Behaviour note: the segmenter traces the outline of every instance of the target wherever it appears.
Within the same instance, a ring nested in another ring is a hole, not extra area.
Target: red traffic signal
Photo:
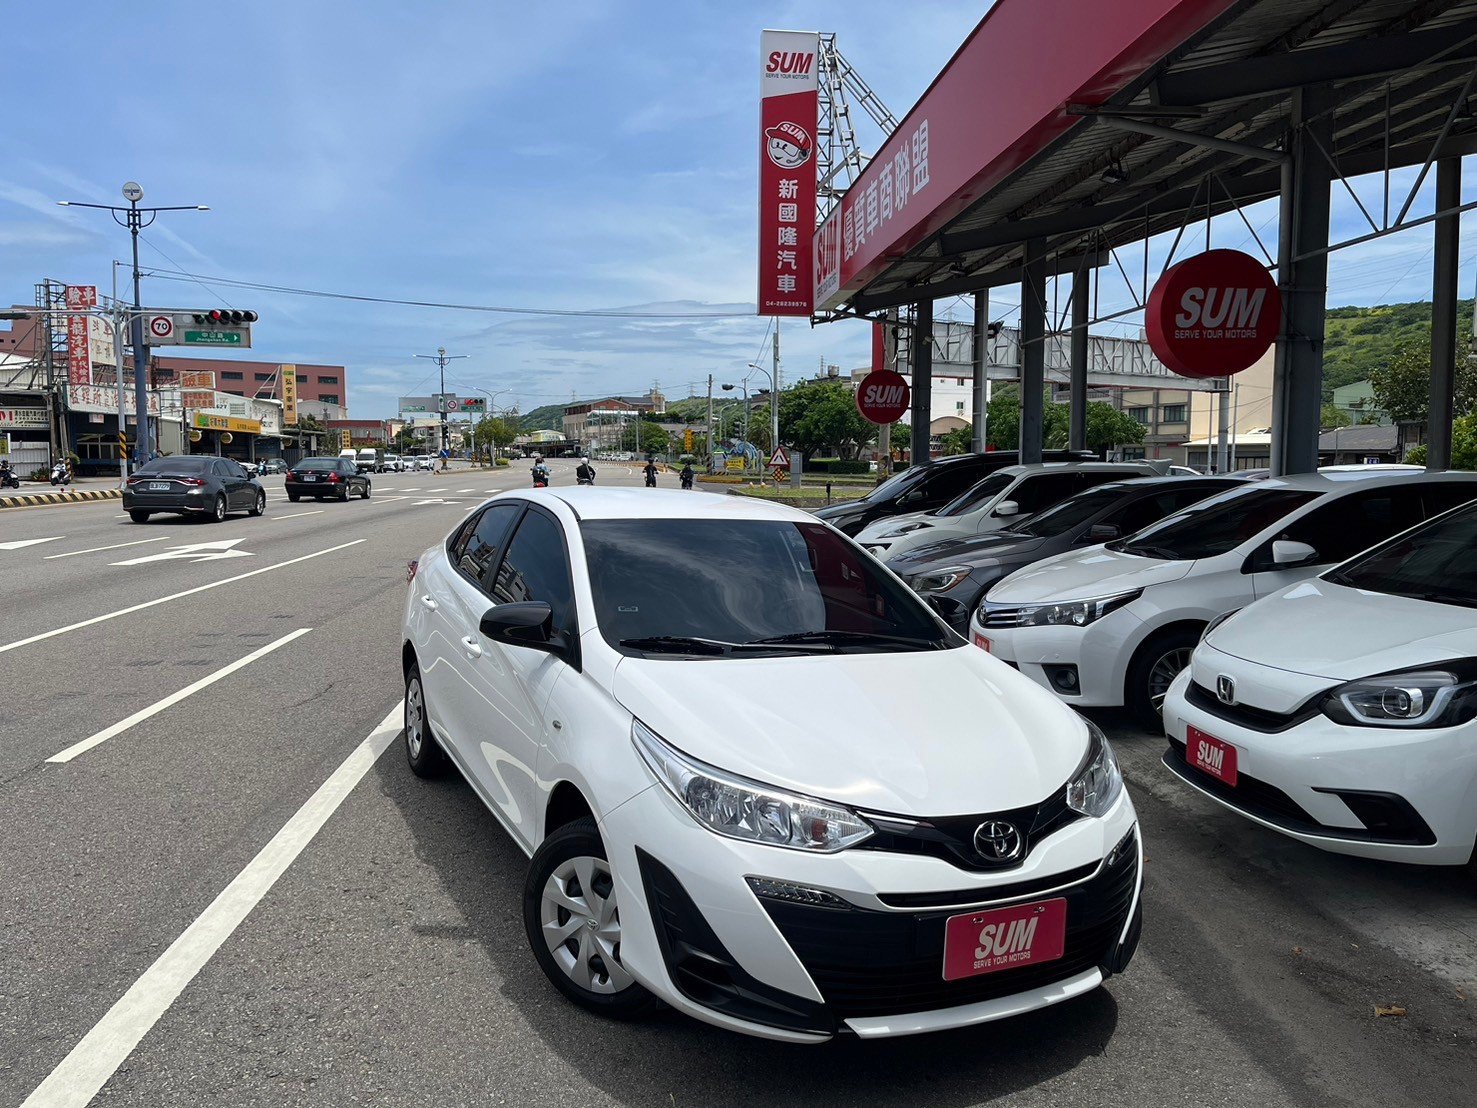
[[[232,309],[212,309],[204,312],[192,313],[192,321],[197,324],[236,325],[255,323],[259,317],[256,311]]]

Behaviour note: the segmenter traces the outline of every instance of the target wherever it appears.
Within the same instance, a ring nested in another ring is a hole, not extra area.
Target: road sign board
[[[787,452],[783,446],[779,446],[774,451],[768,464],[773,468],[789,470],[791,464]]]
[[[787,476],[787,470],[775,467],[772,472],[774,480],[779,481],[784,480]]]
[[[175,323],[173,317],[168,315],[155,315],[148,318],[146,339],[149,345],[163,345],[172,344],[175,334]]]
[[[250,345],[243,343],[243,335],[240,331],[212,330],[186,330],[182,332],[181,343],[187,345],[214,345],[219,346],[226,345],[233,346]]]
[[[456,394],[433,394],[433,399],[436,405],[435,410],[439,412],[454,412],[458,410],[458,398]]]

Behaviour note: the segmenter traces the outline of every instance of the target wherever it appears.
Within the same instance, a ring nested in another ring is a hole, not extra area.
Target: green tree
[[[1143,443],[1146,429],[1124,412],[1105,402],[1092,401],[1087,404],[1086,419],[1086,447],[1101,454],[1115,447]],[[1046,444],[1053,448],[1066,448],[1069,440],[1069,427],[1059,440],[1054,438]]]
[[[958,455],[968,453],[973,449],[973,427],[968,425],[948,432],[940,438],[945,455]]]
[[[1320,427],[1324,430],[1329,430],[1350,426],[1351,420],[1346,412],[1330,403],[1324,403],[1322,407],[1320,417]]]
[[[653,422],[639,419],[631,425],[636,453],[643,455],[650,453],[667,453],[669,445],[668,435],[659,425]]]
[[[323,432],[320,437],[320,449],[324,455],[330,456],[338,454],[342,447],[343,438],[342,433],[339,429],[330,429]]]
[[[1477,411],[1453,421],[1452,460],[1451,468],[1457,470],[1477,470]],[[1426,465],[1428,457],[1428,446],[1423,443],[1409,449],[1403,460],[1406,464]]]
[[[862,417],[856,406],[853,390],[848,382],[828,380],[802,383],[782,392],[780,403],[780,438],[800,449],[805,460],[817,453],[833,454],[844,459],[854,458],[860,447],[875,438],[876,428]]]
[[[1392,358],[1370,368],[1369,377],[1377,407],[1387,411],[1394,421],[1423,421],[1428,417],[1431,370],[1430,341],[1414,340],[1401,345]],[[1468,359],[1465,344],[1460,344],[1457,355],[1454,410],[1459,417],[1477,410],[1477,364]]]

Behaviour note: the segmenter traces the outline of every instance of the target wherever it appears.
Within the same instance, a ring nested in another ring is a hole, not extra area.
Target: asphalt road
[[[1412,870],[1333,858],[1259,830],[1183,790],[1157,764],[1161,741],[1107,716],[1143,820],[1147,854],[1145,938],[1131,971],[1083,999],[1014,1021],[924,1038],[797,1049],[729,1035],[668,1013],[635,1025],[608,1024],[568,1006],[543,979],[526,947],[518,909],[524,860],[462,782],[415,780],[398,745],[399,627],[406,564],[490,492],[525,484],[526,464],[501,473],[380,475],[370,502],[286,504],[276,477],[267,516],[215,525],[162,518],[133,526],[115,503],[0,511],[0,978],[0,1104],[76,1104],[165,1105],[391,1105],[1066,1104],[1220,1105],[1471,1104],[1477,1087],[1477,890],[1458,872]],[[602,483],[640,483],[634,468],[602,466]],[[1375,1004],[1402,1005],[1405,1017],[1375,1018]],[[572,468],[555,463],[555,484],[573,483]]]

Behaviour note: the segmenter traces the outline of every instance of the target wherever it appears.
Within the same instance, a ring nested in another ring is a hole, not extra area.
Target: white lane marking
[[[316,552],[233,576],[84,620],[6,644],[0,645],[0,654],[80,629],[221,586],[250,578],[308,560],[339,551],[369,541],[361,538]]]
[[[466,508],[465,511],[468,512],[475,510],[479,505],[474,504]]]
[[[407,492],[420,491],[420,486],[410,486],[408,487],[402,487],[402,491]]]
[[[69,747],[47,759],[48,763],[65,763],[207,687],[309,632],[313,628],[300,628],[264,646],[147,707]]]
[[[429,498],[417,501],[411,506],[434,505],[450,505],[457,501],[448,500],[441,498]]]
[[[24,540],[16,540],[0,543],[0,550],[18,550],[27,547],[53,541],[58,541],[66,536],[54,536],[50,537]]]
[[[396,706],[359,745],[248,864],[90,1030],[23,1103],[22,1108],[82,1108],[92,1100],[146,1034],[294,862],[400,732],[402,707]]]
[[[55,555],[45,556],[44,560],[51,560],[104,551],[162,541],[169,538],[169,536],[157,536],[157,537],[112,545],[69,552]]]
[[[238,538],[187,544],[173,548],[165,552],[122,561],[110,564],[116,566],[129,566],[171,560],[185,560],[193,562],[220,560],[245,556],[255,556],[250,552],[233,549],[235,545],[245,540]]]
[[[425,490],[430,493],[443,493],[449,490],[445,488],[435,488]]]
[[[457,494],[462,494],[466,493],[475,492],[476,490],[472,488],[467,488],[463,489],[456,490]]]
[[[286,515],[279,515],[270,517],[274,519],[290,519],[317,514],[321,514],[326,510],[320,509],[294,513]]]

